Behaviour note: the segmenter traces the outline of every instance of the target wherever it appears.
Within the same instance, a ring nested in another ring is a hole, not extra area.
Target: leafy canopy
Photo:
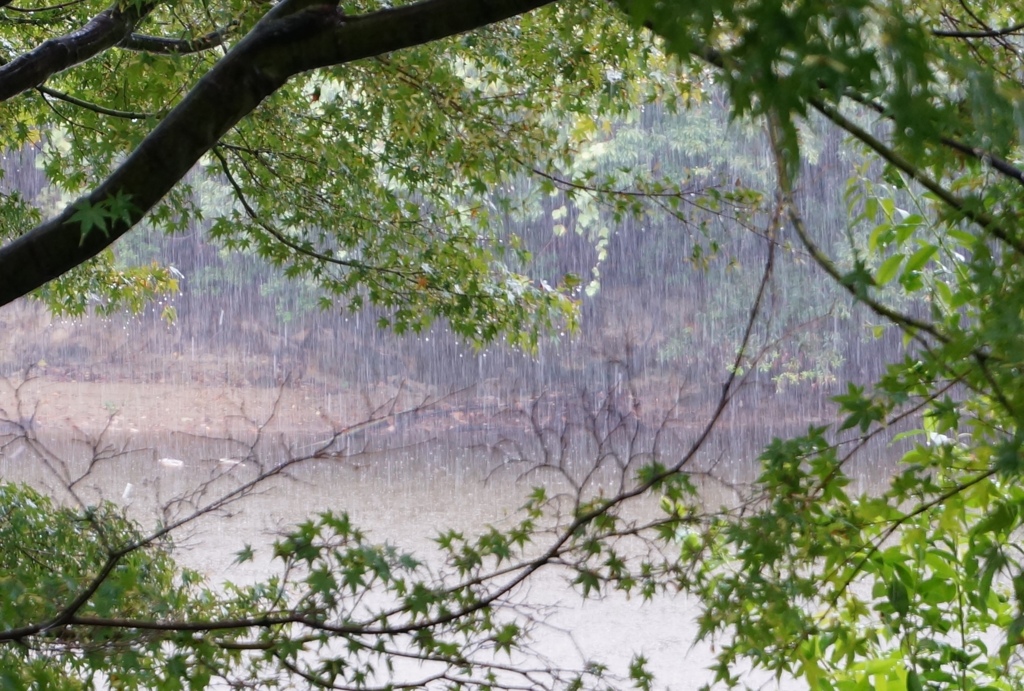
[[[324,308],[336,303],[355,309],[368,302],[388,309],[394,328],[419,330],[441,316],[466,340],[481,344],[502,335],[521,345],[532,346],[540,330],[574,318],[575,276],[529,276],[530,254],[509,229],[513,220],[531,212],[550,182],[532,172],[568,170],[588,132],[573,124],[619,114],[663,90],[662,81],[645,77],[665,70],[664,60],[644,36],[628,29],[621,15],[598,3],[560,3],[475,32],[300,75],[276,89],[254,112],[195,150],[198,165],[179,184],[175,174],[153,169],[146,184],[116,181],[126,155],[153,141],[192,150],[169,107],[179,102],[181,129],[197,129],[217,102],[196,106],[202,76],[245,67],[247,42],[262,49],[277,24],[253,3],[227,1],[193,6],[139,5],[141,16],[120,43],[47,79],[46,85],[9,98],[10,127],[0,135],[0,148],[13,152],[33,147],[48,189],[27,202],[17,192],[3,196],[6,237],[22,236],[40,217],[52,216],[73,202],[58,219],[77,240],[67,252],[84,256],[141,221],[146,228],[172,233],[199,225],[226,248],[257,254],[292,278],[316,286]],[[71,33],[105,11],[100,2],[83,2],[56,9],[24,9],[31,19],[27,28],[7,9],[0,9],[5,52],[27,63],[46,61],[41,42],[53,38],[86,49]],[[78,314],[97,299],[107,311],[140,304],[115,290],[82,291],[82,284],[137,284],[128,268],[115,280],[109,255],[50,283],[43,294],[53,307]],[[378,16],[387,29],[392,4],[368,2],[335,9],[342,24],[354,26]],[[150,292],[175,291],[173,273],[154,268],[143,287]],[[415,5],[426,17],[456,11],[437,2]],[[573,175],[582,181],[596,175],[592,166]],[[19,75],[0,67],[0,84]],[[293,51],[309,50],[299,33]],[[159,184],[168,184],[168,194],[154,193]],[[0,266],[17,260],[0,255]]]

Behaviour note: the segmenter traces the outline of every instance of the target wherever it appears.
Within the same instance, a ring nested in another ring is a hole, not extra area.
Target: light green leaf
[[[904,259],[903,255],[898,254],[890,257],[883,262],[876,273],[874,278],[876,286],[883,286],[890,282],[898,275],[900,266]]]

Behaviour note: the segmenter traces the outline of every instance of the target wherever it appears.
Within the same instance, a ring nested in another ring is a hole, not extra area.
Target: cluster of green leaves
[[[101,679],[115,680],[124,688],[145,688],[164,674],[162,637],[122,627],[98,625],[82,627],[74,623],[80,619],[179,619],[202,612],[193,596],[194,573],[179,570],[166,549],[158,545],[137,546],[142,534],[110,503],[81,510],[57,506],[52,499],[21,485],[0,484],[0,542],[4,545],[0,566],[0,685],[8,689],[51,688],[88,688]]]
[[[855,0],[838,5],[817,0],[793,3],[765,0],[735,3],[724,0],[683,7],[647,0],[624,0],[621,4],[636,21],[651,26],[676,54],[708,60],[722,69],[716,75],[727,85],[736,114],[771,115],[781,121],[786,149],[798,148],[797,118],[811,112],[817,103],[853,96],[869,100],[880,99],[887,115],[893,119],[894,142],[926,156],[946,157],[940,146],[932,146],[955,130],[979,145],[1006,151],[1018,136],[1001,115],[981,115],[990,106],[998,113],[1012,112],[1013,96],[1002,73],[993,69],[978,69],[979,61],[990,67],[1005,45],[979,42],[977,51],[965,49],[967,44],[938,40],[932,32],[946,21],[955,23],[955,29],[986,21],[998,29],[1002,21],[1012,21],[1013,11],[993,4],[972,17],[970,8],[961,14],[950,12],[940,3],[917,3],[912,9],[902,3]],[[992,139],[976,130],[960,130],[966,107],[992,127]],[[970,96],[957,87],[971,80]]]
[[[290,529],[272,547],[276,574],[248,586],[222,583],[211,589],[198,574],[178,568],[169,554],[108,502],[82,511],[62,507],[28,487],[0,484],[0,543],[6,547],[0,560],[0,681],[5,689],[88,688],[103,682],[120,689],[202,689],[218,683],[247,688],[291,687],[375,689],[401,684],[459,689],[516,686],[525,683],[585,688],[603,687],[604,669],[599,663],[579,671],[532,663],[522,654],[530,642],[531,624],[517,609],[516,587],[538,569],[577,547],[573,544],[533,559],[529,554],[548,500],[542,491],[534,494],[518,522],[502,532],[491,527],[474,538],[448,530],[437,537],[441,565],[430,566],[393,546],[374,544],[343,514],[323,513]],[[251,561],[257,553],[248,546],[237,555],[237,562]]]
[[[255,250],[293,277],[302,277],[322,287],[324,307],[340,295],[350,295],[353,307],[369,301],[393,312],[388,321],[398,330],[421,330],[438,317],[445,318],[457,334],[474,343],[484,343],[503,333],[520,345],[532,346],[540,330],[575,317],[571,296],[578,283],[573,276],[537,281],[521,273],[531,265],[531,254],[507,226],[508,218],[523,215],[542,190],[531,174],[532,167],[558,169],[575,158],[581,141],[567,121],[621,113],[632,101],[633,91],[614,89],[616,83],[636,84],[657,54],[614,16],[594,5],[570,3],[556,6],[468,36],[310,77],[277,93],[271,105],[240,125],[216,150],[210,171],[227,175],[241,204],[216,220],[212,233],[228,246]]]
[[[70,272],[59,281],[48,284],[39,291],[39,296],[55,314],[77,317],[90,313],[111,315],[126,311],[136,315],[155,303],[161,305],[161,318],[173,323],[176,315],[174,305],[163,302],[178,292],[180,283],[173,268],[153,262],[147,265],[125,266],[118,261],[112,251],[106,251],[84,265]]]
[[[694,586],[706,605],[700,620],[702,635],[715,637],[721,646],[716,678],[737,685],[740,659],[775,673],[802,678],[814,689],[1015,689],[1021,685],[1019,658],[1020,558],[1008,543],[1019,522],[1022,493],[970,459],[965,450],[955,445],[917,446],[903,458],[904,467],[888,490],[851,495],[844,463],[819,427],[798,440],[777,441],[763,454],[758,511],[744,521],[718,521],[711,530],[719,552],[703,562]],[[950,464],[972,467],[960,473],[949,473]]]

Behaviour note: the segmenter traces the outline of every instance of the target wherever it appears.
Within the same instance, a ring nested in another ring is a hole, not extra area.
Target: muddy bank
[[[184,432],[211,435],[227,435],[262,427],[272,430],[310,432],[329,430],[351,417],[337,410],[335,415],[325,410],[327,401],[302,388],[273,390],[186,386],[163,384],[136,384],[120,382],[75,382],[31,374],[26,381],[7,381],[0,393],[0,417],[32,427],[40,431],[79,430],[90,435],[105,430],[130,432]]]
[[[567,427],[632,425],[653,431],[667,425],[684,433],[707,423],[726,374],[704,353],[687,348],[684,360],[662,359],[665,335],[655,324],[609,323],[592,334],[546,344],[533,356],[497,347],[478,353],[436,332],[401,338],[372,326],[309,320],[259,329],[239,322],[226,335],[202,339],[186,336],[182,325],[169,325],[152,316],[56,320],[37,305],[23,301],[0,312],[0,418],[45,434],[76,430],[90,437],[106,430],[115,433],[187,433],[212,438],[271,434],[308,435],[337,434],[369,421],[374,435],[419,431],[419,437],[486,430],[494,437],[561,433]],[[772,425],[827,421],[829,392],[812,387],[779,393],[769,374],[757,374],[743,385],[725,423],[733,430],[784,431]]]

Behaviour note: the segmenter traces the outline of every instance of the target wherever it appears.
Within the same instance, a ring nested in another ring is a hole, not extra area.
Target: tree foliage
[[[6,302],[96,255],[140,221],[171,233],[206,213],[189,182],[178,184],[196,164],[231,188],[232,202],[213,217],[211,233],[228,247],[255,251],[287,274],[318,284],[325,307],[338,298],[351,307],[367,302],[390,308],[397,329],[417,329],[442,316],[466,339],[484,343],[500,333],[529,344],[538,327],[571,317],[574,279],[539,283],[520,273],[529,256],[516,242],[493,243],[508,213],[516,213],[538,188],[513,189],[533,167],[556,170],[572,159],[578,142],[565,120],[623,111],[639,95],[639,77],[657,66],[651,47],[605,8],[585,3],[554,6],[461,38],[457,34],[533,8],[538,2],[431,3],[389,7],[280,6],[262,18],[246,2],[183,10],[145,5],[125,12],[84,2],[64,11],[29,11],[35,31],[11,33],[8,49],[16,58],[0,69],[16,126],[5,133],[5,149],[34,145],[44,152],[45,173],[62,198],[78,199],[50,221],[25,234],[28,216],[6,227],[8,236],[21,236],[3,249]],[[78,286],[52,287],[56,305],[66,305]],[[167,276],[152,272],[153,289],[174,290]],[[83,35],[70,32],[98,12]],[[323,43],[323,55],[315,58],[314,37]],[[7,204],[16,212],[22,202],[14,195]],[[123,305],[117,293],[99,296]],[[351,63],[346,69],[310,69]]]
[[[118,680],[126,688],[147,687],[148,680],[161,675],[163,641],[144,632],[99,625],[83,636],[75,627],[80,619],[137,618],[141,617],[184,618],[198,615],[203,609],[195,595],[196,574],[179,569],[161,544],[142,545],[142,534],[110,504],[76,509],[55,506],[52,500],[27,487],[5,484],[0,487],[0,538],[5,546],[0,587],[4,595],[0,621],[6,640],[18,643],[0,648],[1,678],[4,688],[88,688],[104,677]]]
[[[1024,287],[1020,284],[1019,130],[1013,125],[1022,83],[1005,65],[1019,62],[1018,31],[1011,8],[989,5],[848,3],[839,8],[807,3],[714,3],[688,7],[638,2],[627,5],[679,54],[695,55],[717,67],[737,113],[764,116],[772,137],[781,207],[794,234],[822,268],[887,324],[902,331],[910,352],[869,389],[852,384],[836,401],[844,417],[832,438],[815,428],[802,438],[773,444],[762,457],[763,473],[756,485],[757,512],[714,527],[726,549],[696,583],[705,600],[704,631],[725,634],[719,678],[731,680],[734,661],[744,658],[775,672],[802,675],[813,688],[1016,688],[1023,604],[1018,585],[1023,570],[1009,537],[1019,525],[1020,393],[1019,318]],[[842,255],[824,250],[798,203],[799,124],[813,115],[818,126],[838,127],[877,158],[878,183],[851,181],[848,244]],[[920,441],[903,455],[890,486],[880,493],[848,493],[849,467],[859,445],[844,453],[835,444],[849,430],[866,439],[910,418],[924,420],[918,431],[900,434]]]

